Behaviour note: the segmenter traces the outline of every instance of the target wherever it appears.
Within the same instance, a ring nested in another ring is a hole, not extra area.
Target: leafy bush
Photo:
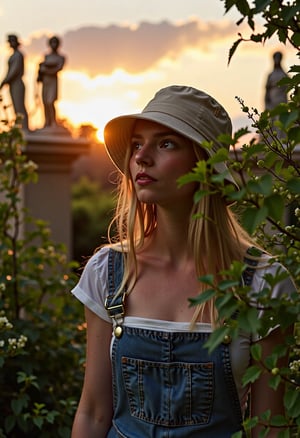
[[[42,221],[31,218],[26,210],[22,208],[20,195],[23,184],[33,183],[37,181],[36,165],[27,159],[22,151],[24,144],[22,133],[16,125],[0,133],[0,266],[0,385],[1,389],[0,408],[0,437],[66,437],[70,436],[71,427],[82,384],[84,331],[77,321],[82,321],[82,307],[71,296],[69,291],[77,279],[73,272],[75,264],[67,262],[64,247],[51,241],[49,227]],[[31,232],[23,232],[25,222],[31,222]]]
[[[83,257],[88,257],[94,252],[95,248],[107,242],[107,230],[112,218],[112,214],[115,202],[114,197],[110,191],[102,189],[99,182],[89,180],[87,177],[81,177],[80,180],[73,184],[72,189],[73,246],[73,258],[81,263]]]
[[[206,161],[200,161],[192,172],[181,179],[182,184],[191,181],[202,181],[215,190],[217,184],[220,192],[230,201],[235,203],[235,209],[240,215],[243,226],[259,243],[274,255],[273,260],[278,260],[287,268],[298,290],[300,285],[300,178],[299,155],[300,133],[300,66],[291,66],[289,78],[282,79],[280,84],[289,88],[290,98],[287,104],[282,103],[272,110],[266,110],[261,114],[254,108],[250,108],[238,97],[242,111],[247,113],[253,127],[259,135],[248,144],[238,145],[244,134],[250,133],[248,128],[241,129],[231,137],[225,135],[219,137],[225,147]],[[269,356],[264,359],[259,344],[253,344],[251,351],[253,364],[247,371],[243,379],[244,384],[254,382],[264,373],[269,373],[269,386],[276,390],[282,381],[287,385],[284,399],[285,413],[280,416],[274,416],[269,410],[254,418],[245,418],[244,425],[247,433],[259,423],[261,427],[260,438],[269,436],[270,428],[280,429],[277,436],[281,438],[298,437],[300,433],[300,328],[299,324],[300,304],[300,295],[297,290],[290,297],[270,298],[275,285],[283,279],[284,275],[278,272],[273,276],[266,275],[267,287],[255,295],[256,306],[249,296],[249,288],[240,286],[240,276],[245,267],[243,263],[234,262],[228,271],[222,273],[223,281],[217,282],[210,274],[201,279],[208,289],[191,303],[200,304],[214,297],[221,320],[225,319],[226,323],[215,330],[208,341],[208,349],[214,349],[227,336],[236,337],[241,329],[251,334],[266,335],[270,329],[278,324],[284,329],[295,326],[294,336],[287,336],[284,345],[277,345]],[[245,41],[264,42],[276,34],[282,44],[288,42],[294,46],[299,57],[300,33],[300,6],[298,1],[285,2],[273,0],[256,0],[253,7],[245,0],[224,0],[226,13],[235,5],[242,17],[238,22],[238,26],[246,19],[252,33],[248,39],[240,35],[229,51],[229,63],[240,43]],[[213,165],[224,160],[240,182],[240,191],[236,192],[232,186],[224,183],[225,174],[216,176],[213,171]],[[255,33],[255,20],[256,14],[265,21],[262,33]],[[279,367],[280,359],[290,350],[290,362],[288,367]],[[200,192],[195,195],[197,201],[208,194]],[[258,311],[264,308],[264,316],[258,319]],[[239,432],[233,437],[241,438],[243,433]],[[207,148],[213,146],[208,142],[204,142]],[[231,151],[226,150],[231,145]]]

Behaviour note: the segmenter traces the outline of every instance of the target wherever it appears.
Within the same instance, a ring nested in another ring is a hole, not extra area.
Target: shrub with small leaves
[[[256,133],[248,144],[243,143],[243,136],[250,133],[249,128],[243,128],[234,133],[232,138],[224,134],[218,138],[225,146],[206,161],[200,161],[192,172],[180,178],[179,183],[204,182],[209,189],[196,193],[195,202],[217,190],[232,204],[244,227],[257,243],[273,255],[273,261],[277,261],[286,267],[287,272],[278,271],[273,275],[265,274],[266,288],[251,296],[249,287],[240,285],[241,273],[246,267],[242,262],[233,262],[228,270],[220,273],[222,280],[218,282],[209,274],[199,279],[206,285],[206,291],[190,301],[192,305],[202,304],[214,297],[220,323],[209,338],[207,346],[211,351],[224,340],[224,336],[237,337],[241,329],[253,336],[266,336],[273,327],[280,326],[284,329],[294,328],[294,335],[286,336],[283,345],[277,345],[269,356],[263,357],[259,343],[251,347],[252,363],[243,377],[243,385],[255,382],[263,373],[269,375],[269,386],[276,390],[282,382],[286,385],[284,400],[285,411],[283,415],[275,415],[269,410],[255,417],[247,416],[244,421],[244,427],[249,437],[253,427],[260,426],[260,438],[272,436],[278,428],[278,438],[295,438],[300,436],[300,352],[299,344],[300,324],[299,320],[300,310],[300,170],[299,158],[300,140],[300,66],[292,66],[289,71],[290,76],[279,82],[289,90],[289,101],[261,114],[238,97],[242,112],[247,114]],[[226,13],[235,6],[242,16],[237,24],[247,21],[251,34],[248,39],[240,35],[229,51],[229,62],[240,44],[245,41],[264,42],[276,34],[281,43],[290,43],[300,55],[300,6],[298,1],[283,2],[274,0],[253,2],[235,0],[224,2]],[[291,276],[295,284],[295,292],[289,297],[274,298],[271,291],[287,275]],[[240,190],[236,191],[234,186],[225,182],[226,173],[215,175],[213,166],[219,161],[227,161],[228,166],[239,182]],[[256,15],[264,21],[263,32],[255,33]],[[280,366],[280,359],[289,354],[290,359],[288,368]],[[237,432],[233,438],[242,438],[242,432]],[[210,142],[203,142],[203,147],[210,148]],[[262,309],[262,315],[257,317]]]
[[[22,132],[16,125],[10,126],[9,122],[0,134],[0,266],[0,385],[1,389],[0,408],[0,437],[20,438],[25,437],[58,437],[67,438],[70,434],[76,406],[81,392],[84,360],[84,340],[85,332],[79,324],[83,317],[81,307],[69,292],[77,280],[74,270],[78,264],[67,262],[65,246],[53,242],[48,224],[36,218],[32,218],[23,206],[21,201],[22,185],[38,182],[37,166],[24,155],[24,141]],[[30,231],[25,231],[24,223],[31,223]]]

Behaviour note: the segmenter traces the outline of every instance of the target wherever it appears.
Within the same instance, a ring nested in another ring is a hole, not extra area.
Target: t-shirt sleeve
[[[251,288],[254,294],[261,291],[266,288],[267,289],[271,289],[271,294],[270,298],[274,298],[279,299],[284,297],[288,298],[291,297],[292,293],[296,291],[296,287],[291,277],[288,272],[284,266],[277,262],[270,264],[269,262],[270,257],[266,256],[263,256],[255,272]],[[267,276],[270,275],[275,277],[278,273],[285,274],[282,279],[278,282],[271,288],[271,287],[267,280]],[[259,313],[259,317],[263,317],[263,309]],[[276,327],[275,325],[270,331],[274,330]]]
[[[90,310],[107,322],[112,322],[105,308],[105,302],[108,292],[108,257],[109,247],[103,247],[91,257],[85,266],[78,283],[70,292]]]
[[[288,297],[297,289],[291,277],[285,267],[278,262],[270,263],[270,257],[264,255],[258,265],[253,278],[252,286],[252,290],[254,293],[270,287],[266,278],[267,274],[275,277],[278,273],[282,274],[286,274],[283,279],[275,284],[272,290],[271,298],[280,298],[284,295]]]

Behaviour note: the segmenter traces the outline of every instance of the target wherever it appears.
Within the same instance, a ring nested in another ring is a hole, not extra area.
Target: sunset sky
[[[115,115],[140,111],[157,89],[172,84],[186,84],[194,86],[211,94],[224,105],[232,117],[235,129],[248,123],[246,116],[241,111],[235,96],[241,97],[248,105],[262,110],[266,77],[273,67],[272,54],[276,49],[284,52],[283,65],[285,69],[297,62],[294,50],[279,45],[275,39],[264,46],[248,43],[239,48],[229,67],[227,66],[228,52],[239,31],[248,36],[248,28],[237,27],[235,23],[239,17],[238,13],[224,14],[224,2],[220,0],[105,0],[88,0],[84,2],[77,0],[0,0],[0,76],[2,80],[7,70],[7,61],[11,52],[6,41],[8,33],[16,33],[22,43],[21,49],[25,56],[25,67],[26,103],[29,114],[30,127],[34,129],[42,126],[43,122],[40,87],[36,82],[38,64],[48,50],[47,39],[54,34],[62,38],[61,52],[68,58],[59,80],[59,99],[57,109],[59,117],[69,119],[75,126],[85,123],[91,123],[102,132],[104,124]],[[10,102],[7,86],[1,93],[6,104]]]

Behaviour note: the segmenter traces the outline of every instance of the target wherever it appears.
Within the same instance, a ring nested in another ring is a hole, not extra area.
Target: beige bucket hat
[[[216,151],[225,145],[216,139],[221,134],[232,134],[232,125],[230,117],[224,108],[212,97],[204,92],[189,86],[172,85],[158,91],[153,98],[140,113],[120,116],[109,121],[104,128],[104,142],[109,156],[118,169],[123,173],[124,169],[126,151],[130,144],[132,133],[136,120],[146,120],[156,122],[165,126],[173,130],[196,143],[201,147],[201,143],[206,140],[213,142],[213,147],[209,149],[204,148],[209,156],[213,156]],[[225,162],[215,163],[214,168],[217,173],[226,173],[225,180],[237,186],[236,182],[226,166]]]

